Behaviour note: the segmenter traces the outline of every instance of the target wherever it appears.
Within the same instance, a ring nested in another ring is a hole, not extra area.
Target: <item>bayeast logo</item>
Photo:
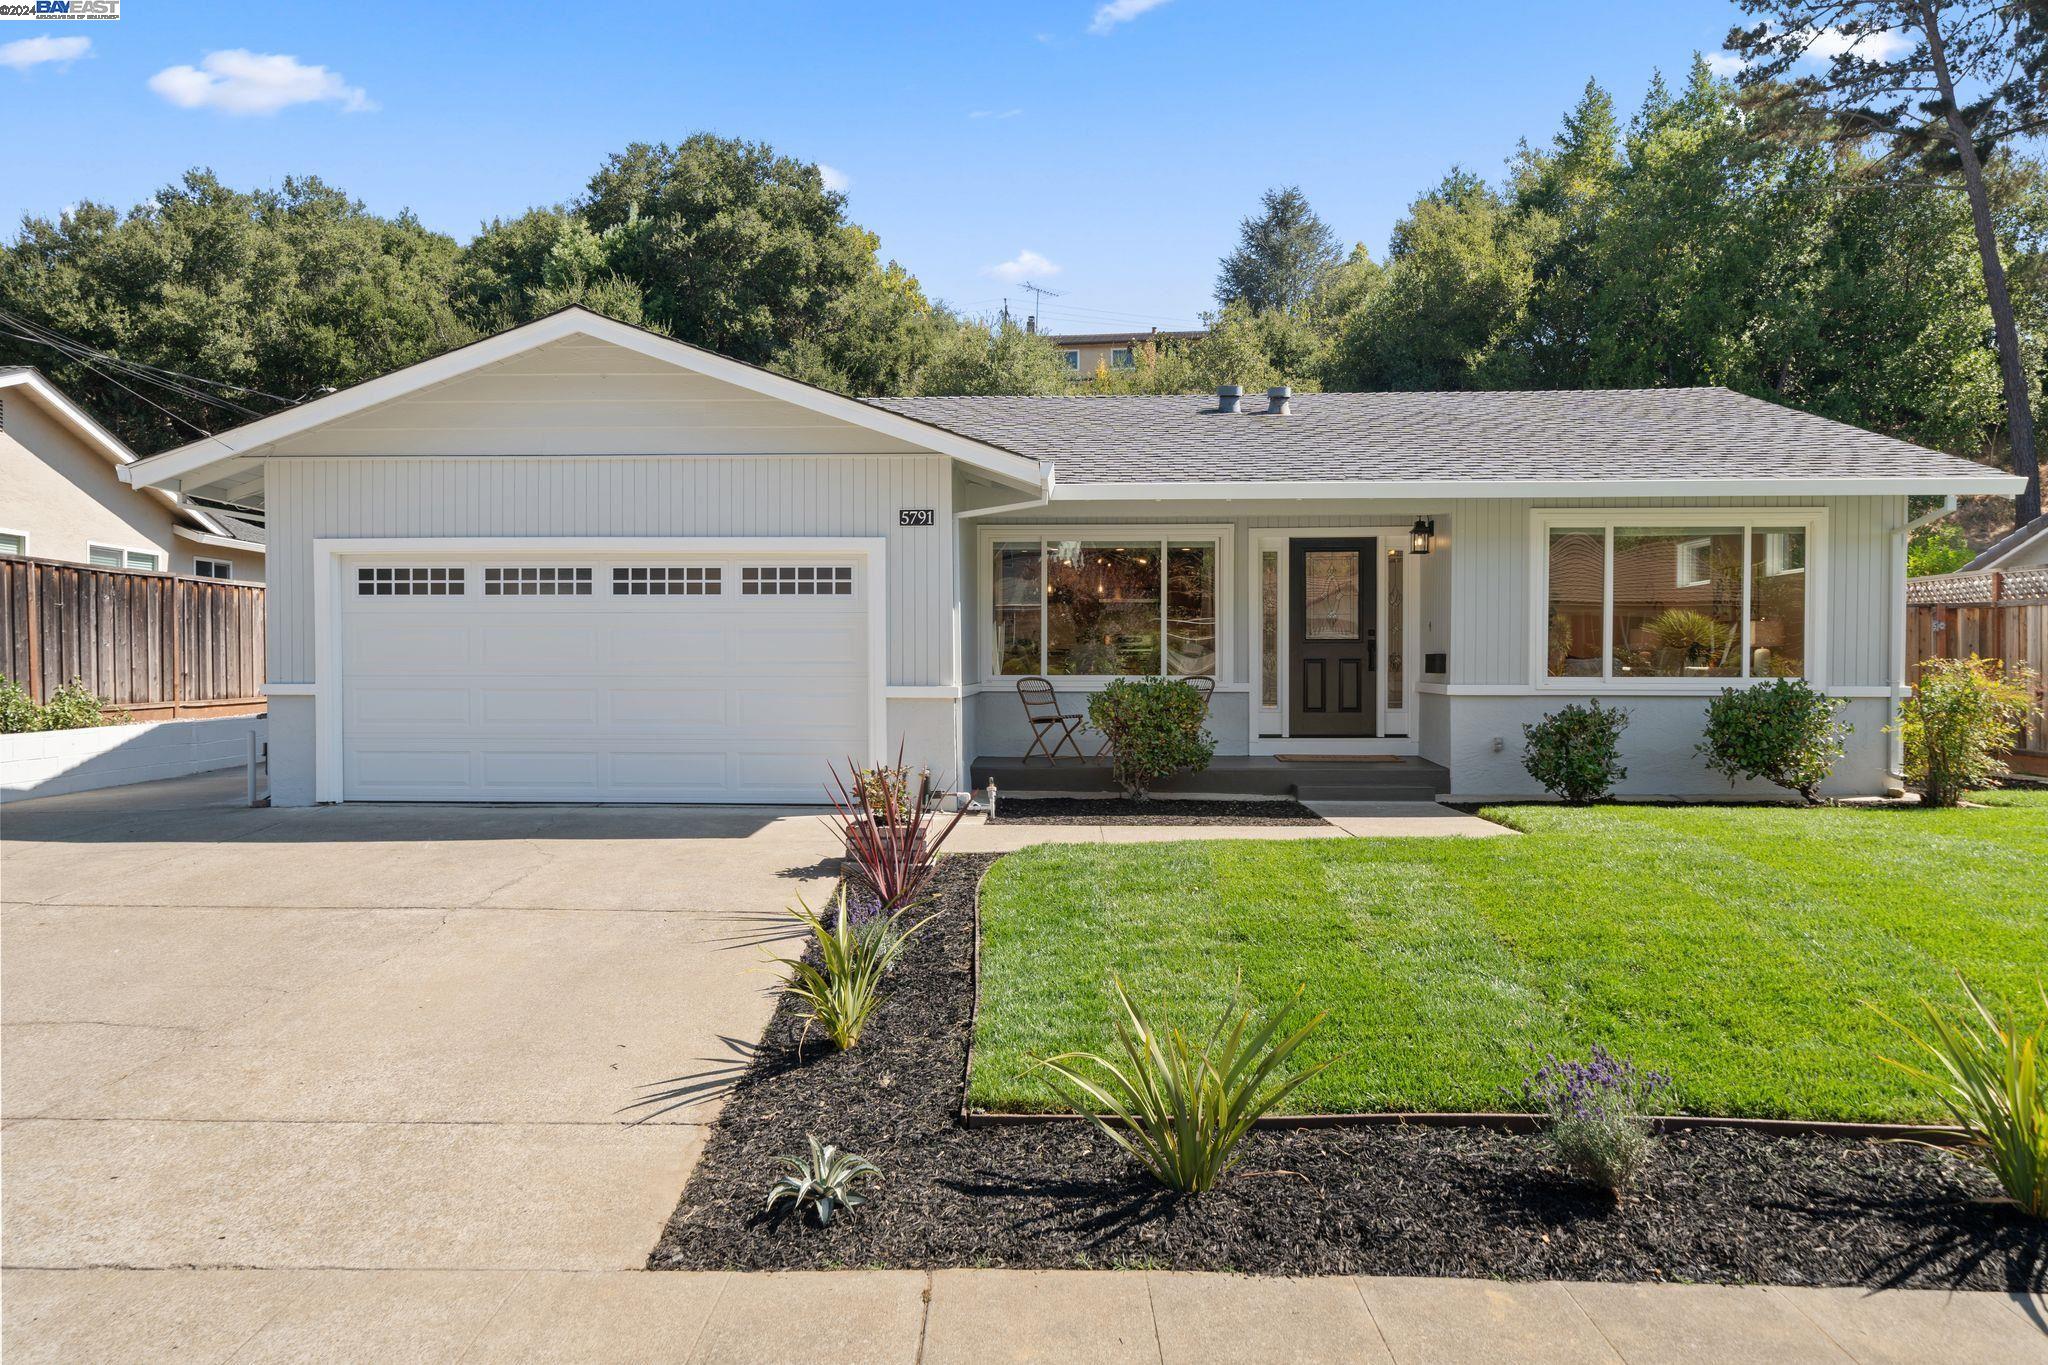
[[[31,0],[31,2],[0,3],[0,20],[119,20],[121,0]]]

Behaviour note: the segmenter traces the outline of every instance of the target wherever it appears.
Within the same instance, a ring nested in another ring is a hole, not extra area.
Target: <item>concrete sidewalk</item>
[[[973,815],[964,820],[944,845],[946,852],[1007,852],[1043,844],[1076,843],[1145,843],[1196,840],[1284,840],[1362,838],[1514,836],[1515,830],[1433,802],[1411,801],[1373,802],[1315,801],[1303,803],[1328,823],[1321,825],[1141,825],[1127,824],[1069,825],[990,822],[983,816]],[[1171,812],[1170,799],[1160,800],[1162,811]]]
[[[916,1365],[1009,1362],[1479,1362],[1971,1362],[1975,1365],[2048,1361],[2048,1299],[2005,1294],[1348,1278],[1296,1280],[1153,1272],[945,1270],[751,1274],[374,1270],[18,1270],[5,1273],[4,1353],[11,1365],[64,1360],[274,1360],[840,1362]]]

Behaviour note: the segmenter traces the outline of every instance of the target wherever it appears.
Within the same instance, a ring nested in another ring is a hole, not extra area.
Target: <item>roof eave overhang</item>
[[[1886,496],[1964,494],[2018,494],[2027,484],[2017,476],[1988,472],[1953,476],[1624,480],[1413,480],[1121,483],[1062,483],[1050,492],[1052,502],[1147,501],[1257,501],[1335,499],[1391,501],[1430,498],[1489,499],[1568,498],[1835,496]]]
[[[226,535],[218,535],[177,526],[173,533],[179,537],[201,544],[259,555],[265,554],[267,548],[265,544],[245,540]]]
[[[969,437],[574,307],[326,396],[123,467],[121,478],[140,487],[166,485],[206,475],[214,466],[240,459],[259,458],[278,442],[571,336],[586,335],[770,398],[774,398],[942,454],[1023,489],[1038,490],[1044,485],[1041,462]]]

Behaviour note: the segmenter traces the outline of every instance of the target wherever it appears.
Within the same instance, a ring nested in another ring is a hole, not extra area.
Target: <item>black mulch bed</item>
[[[1156,798],[1141,802],[1123,798],[1016,798],[999,795],[996,823],[1050,825],[1325,825],[1323,818],[1291,798],[1254,800]]]
[[[1995,1185],[1953,1159],[1903,1144],[1709,1130],[1670,1135],[1645,1189],[1620,1206],[1576,1189],[1548,1170],[1536,1139],[1484,1130],[1405,1127],[1261,1131],[1248,1138],[1239,1166],[1215,1191],[1187,1200],[1167,1196],[1086,1124],[1067,1122],[967,1130],[957,1124],[970,1010],[973,894],[989,856],[946,857],[936,877],[940,917],[907,950],[858,1050],[844,1056],[813,1044],[798,1055],[790,1006],[779,1006],[760,1051],[733,1092],[649,1265],[656,1269],[1011,1266],[1176,1268],[1283,1274],[1361,1273],[1476,1277],[1935,1287],[2038,1291],[2048,1284],[2048,1231],[1993,1201]],[[869,1202],[823,1230],[762,1209],[778,1155],[804,1150],[807,1132],[871,1158],[882,1170]]]

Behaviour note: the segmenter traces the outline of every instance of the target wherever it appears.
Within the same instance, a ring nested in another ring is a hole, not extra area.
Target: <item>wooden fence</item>
[[[1934,658],[1965,658],[1972,654],[2030,668],[2036,673],[2034,707],[2010,760],[2015,771],[2048,776],[2048,693],[2044,693],[2044,680],[2048,680],[2048,567],[1998,573],[1939,575],[1908,580],[1908,681],[1917,684],[1921,661]]]
[[[111,705],[143,721],[263,711],[265,596],[263,585],[9,557],[0,559],[0,672],[40,700],[75,678]]]

